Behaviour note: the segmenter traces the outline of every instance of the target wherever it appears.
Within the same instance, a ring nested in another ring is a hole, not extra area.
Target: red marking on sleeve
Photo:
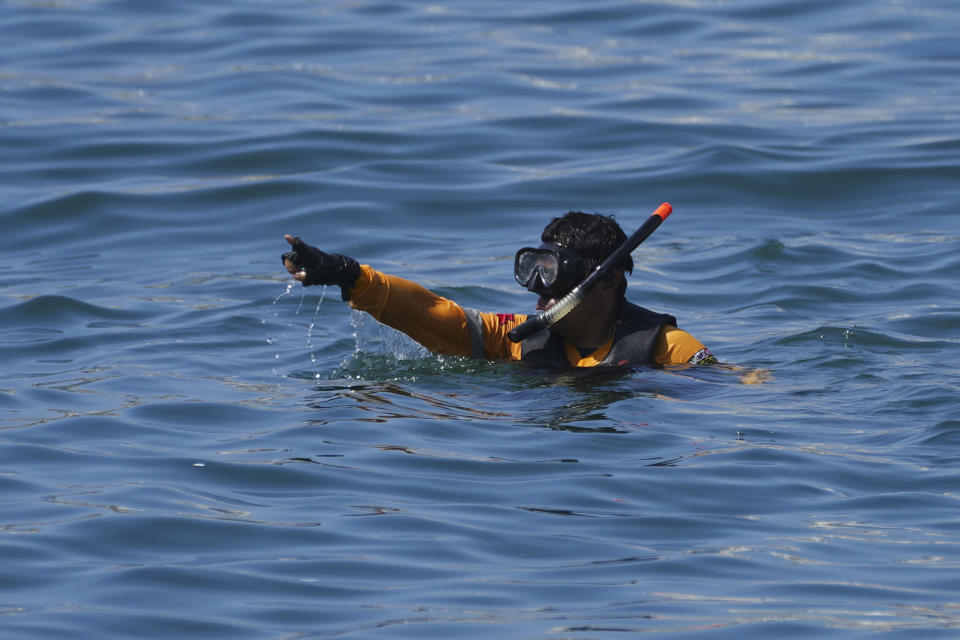
[[[515,321],[515,314],[506,314],[498,313],[494,315],[496,315],[498,319],[500,326],[503,326]]]

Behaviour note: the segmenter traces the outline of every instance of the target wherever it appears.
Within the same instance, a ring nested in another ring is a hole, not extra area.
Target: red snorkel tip
[[[660,217],[661,221],[665,221],[667,217],[671,214],[673,210],[671,204],[667,202],[664,202],[651,214]]]

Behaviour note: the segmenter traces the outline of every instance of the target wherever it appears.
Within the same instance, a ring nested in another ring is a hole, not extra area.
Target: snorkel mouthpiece
[[[665,201],[653,213],[625,242],[612,253],[581,282],[555,304],[548,309],[531,317],[508,333],[508,338],[514,342],[519,342],[539,331],[556,323],[576,307],[599,280],[625,256],[631,252],[651,234],[672,212],[672,206]]]

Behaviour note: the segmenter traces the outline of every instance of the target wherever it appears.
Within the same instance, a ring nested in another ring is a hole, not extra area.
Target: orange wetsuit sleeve
[[[378,321],[404,333],[431,351],[442,353],[468,356],[472,354],[471,339],[464,312],[460,306],[431,292],[417,283],[379,272],[366,265],[361,265],[361,274],[350,290],[350,304],[355,308],[369,313]]]
[[[362,264],[360,275],[349,292],[351,306],[371,314],[378,321],[404,333],[431,351],[445,354],[504,359],[520,359],[520,345],[510,342],[506,337],[507,332],[525,320],[526,316],[518,316],[466,311],[456,303],[440,296],[412,281],[382,273]]]
[[[715,358],[705,346],[690,334],[673,326],[665,326],[660,332],[655,349],[655,361],[660,365],[676,364],[717,362]]]

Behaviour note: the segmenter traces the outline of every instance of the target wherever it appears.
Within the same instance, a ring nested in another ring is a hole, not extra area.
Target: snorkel
[[[573,310],[586,296],[595,284],[602,278],[625,256],[630,253],[651,234],[672,212],[672,206],[665,202],[660,205],[645,222],[579,284],[548,309],[531,317],[508,333],[508,338],[513,342],[519,342],[539,331],[553,325]]]

